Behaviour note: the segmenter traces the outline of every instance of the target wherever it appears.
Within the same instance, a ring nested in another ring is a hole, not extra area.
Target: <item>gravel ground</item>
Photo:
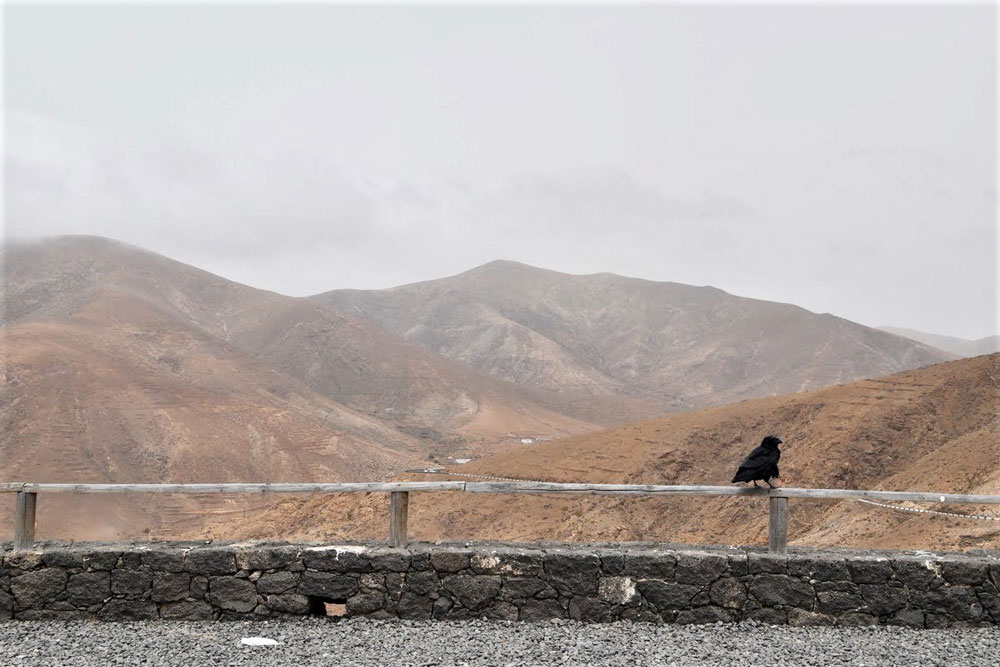
[[[748,665],[773,667],[814,665],[983,667],[1000,664],[1000,629],[914,631],[901,628],[807,628],[772,627],[751,623],[690,626],[623,623],[601,625],[559,621],[532,624],[478,621],[452,622],[377,621],[361,619],[330,621],[318,619],[284,622],[174,623],[14,622],[0,623],[0,666],[62,667],[133,666],[266,665],[270,667],[428,665],[511,665],[661,666]],[[239,644],[243,637],[267,637],[279,641],[278,646],[254,647]]]

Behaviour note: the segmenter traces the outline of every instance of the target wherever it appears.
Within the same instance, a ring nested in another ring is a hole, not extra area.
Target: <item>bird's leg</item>
[[[756,480],[752,480],[755,488],[760,488]]]
[[[769,479],[766,479],[764,480],[770,489],[771,489],[778,488],[776,487],[770,483]]]

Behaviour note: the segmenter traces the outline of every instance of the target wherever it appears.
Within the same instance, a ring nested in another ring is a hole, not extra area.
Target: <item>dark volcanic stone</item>
[[[355,594],[358,589],[358,581],[354,577],[335,573],[307,571],[303,573],[297,590],[300,594],[320,597],[329,600],[345,600]]]
[[[432,607],[432,618],[437,619],[445,618],[453,605],[453,601],[448,598],[442,596],[435,600]]]
[[[12,617],[13,611],[14,599],[11,595],[0,589],[0,620],[8,619]]]
[[[954,585],[975,585],[983,583],[987,577],[987,565],[981,562],[963,561],[943,561],[941,565],[943,576],[945,580]]]
[[[471,610],[478,610],[496,597],[500,589],[501,581],[500,576],[484,575],[454,575],[443,578],[442,587],[450,593],[464,607]]]
[[[123,595],[135,598],[141,597],[150,590],[153,574],[149,571],[116,569],[111,572],[111,592],[115,595]]]
[[[596,554],[576,553],[560,553],[556,552],[547,554],[544,561],[544,569],[552,585],[561,593],[569,595],[594,595],[597,591],[597,580],[601,565],[600,559]]]
[[[704,585],[712,583],[726,572],[728,568],[728,560],[726,556],[717,554],[679,554],[677,560],[674,577],[677,582],[684,584]]]
[[[83,572],[70,576],[66,584],[67,601],[74,606],[83,607],[102,602],[110,595],[110,574],[105,571],[96,571],[94,572]]]
[[[747,558],[748,570],[749,574],[787,574],[788,558],[779,556],[759,553],[750,553]]]
[[[413,571],[423,571],[431,569],[430,556],[428,553],[418,553],[416,554],[411,554],[411,560],[410,569]]]
[[[434,601],[427,597],[413,594],[409,592],[404,592],[397,604],[397,613],[400,618],[406,620],[421,620],[430,619],[432,607]]]
[[[837,615],[848,611],[852,611],[860,608],[865,604],[860,595],[848,592],[833,591],[817,593],[817,610],[824,613]]]
[[[293,546],[264,546],[250,549],[238,550],[235,555],[236,563],[239,569],[250,571],[259,571],[283,568],[297,560],[298,556],[298,548]]]
[[[234,554],[231,549],[215,548],[208,548],[204,549],[195,549],[188,552],[185,558],[186,570],[196,574],[219,575],[232,574],[238,571]]]
[[[307,550],[302,552],[302,561],[307,568],[328,572],[338,572],[343,573],[348,572],[357,573],[370,572],[372,568],[371,564],[366,554],[357,552],[353,550],[343,550],[329,549],[327,550]]]
[[[822,557],[811,557],[788,562],[788,573],[793,576],[804,577],[824,582],[842,581],[847,582],[851,581],[851,575],[846,563],[843,559],[837,559]]]
[[[879,625],[879,619],[871,614],[856,612],[842,614],[837,619],[837,624],[850,627],[855,626],[875,626]]]
[[[158,618],[158,611],[156,605],[150,601],[142,600],[112,599],[106,603],[97,613],[98,619],[106,621],[131,621],[154,620]]]
[[[152,570],[164,572],[182,572],[184,569],[185,552],[172,549],[154,549],[142,554],[142,564]]]
[[[58,548],[45,551],[42,555],[42,561],[46,566],[68,568],[84,568],[85,564],[81,552],[69,549]]]
[[[447,551],[435,552],[430,555],[430,561],[433,569],[439,572],[457,572],[469,568],[471,564],[471,559],[469,553],[465,552]]]
[[[189,593],[191,580],[191,576],[186,573],[160,573],[153,576],[151,587],[151,600],[159,602],[169,602],[181,600],[187,597]]]
[[[871,560],[847,560],[847,566],[851,574],[852,580],[856,583],[866,583],[871,584],[884,582],[893,575],[893,568],[891,564],[888,560],[881,561]]]
[[[111,550],[97,547],[99,548],[87,549],[81,550],[82,559],[88,569],[97,570],[111,570],[115,568],[122,552],[118,550]]]
[[[764,606],[784,605],[811,609],[814,598],[813,590],[810,585],[798,579],[780,575],[763,574],[755,577],[749,588],[750,594]]]
[[[207,577],[201,576],[194,576],[191,580],[190,593],[191,597],[198,599],[204,599],[208,590],[208,581]]]
[[[886,616],[907,605],[907,596],[904,589],[881,584],[861,584],[860,589],[869,612],[877,616]]]
[[[35,569],[39,567],[43,564],[43,556],[42,552],[37,551],[17,550],[6,552],[3,557],[3,564],[5,568],[23,570]]]
[[[224,577],[212,577],[209,582],[208,600],[214,605],[227,611],[246,612],[252,611],[258,604],[256,589],[252,582],[240,578],[222,576]]]
[[[660,612],[682,609],[688,606],[693,598],[702,590],[697,586],[652,580],[644,580],[637,583],[637,588],[644,598]]]
[[[741,577],[749,573],[749,566],[748,559],[746,554],[731,554],[728,556],[729,566],[729,570],[732,576]]]
[[[407,589],[414,594],[425,595],[437,590],[440,582],[438,576],[432,569],[428,571],[414,572],[407,575],[406,581]]]
[[[309,610],[309,600],[306,596],[295,593],[287,593],[279,595],[267,595],[265,603],[268,608],[275,611],[293,614],[306,614]]]
[[[59,568],[43,568],[36,570],[32,570],[11,579],[11,591],[20,609],[37,608],[63,591],[66,585],[68,577],[65,571]]]
[[[924,627],[930,629],[944,629],[949,627],[953,623],[946,615],[929,612],[924,615]]]
[[[722,578],[711,585],[709,592],[710,602],[716,606],[733,609],[740,609],[747,599],[747,591],[745,586],[738,579],[732,578]]]
[[[911,595],[911,602],[918,608],[928,612],[945,614],[956,620],[979,620],[983,614],[983,610],[973,589],[967,586],[944,586],[930,591],[914,591]]]
[[[299,580],[297,574],[285,571],[279,571],[277,572],[264,574],[257,580],[256,585],[258,592],[262,594],[280,594],[293,588],[297,585]]]
[[[605,622],[611,619],[611,607],[595,599],[581,596],[576,596],[571,599],[568,606],[568,611],[571,618],[578,621],[585,622]]]
[[[346,605],[348,615],[361,615],[370,613],[383,608],[385,604],[385,593],[377,592],[361,593],[348,599]]]
[[[212,620],[213,616],[213,610],[210,604],[203,601],[178,601],[180,602],[167,603],[160,606],[160,618],[167,620]]]
[[[624,554],[620,552],[601,552],[599,556],[601,560],[603,573],[611,575],[619,575],[624,574],[625,568],[625,561]]]
[[[814,589],[817,593],[822,592],[830,592],[834,591],[847,593],[860,594],[860,589],[859,585],[849,581],[816,581],[812,584]]]
[[[648,579],[673,580],[677,560],[673,555],[654,551],[627,552],[623,558],[623,573],[634,578]]]
[[[1000,592],[991,581],[987,581],[977,589],[977,596],[986,613],[993,619],[994,623],[1000,623]]]
[[[533,578],[505,578],[502,584],[501,591],[502,596],[506,598],[530,598],[548,588],[548,584],[544,580]]]
[[[924,613],[918,609],[901,609],[894,614],[887,620],[887,624],[891,625],[915,628],[924,628]]]
[[[523,621],[534,621],[551,619],[556,618],[567,618],[567,612],[559,604],[556,600],[537,600],[533,599],[527,601],[520,607],[518,620]]]
[[[377,571],[406,572],[409,568],[411,559],[409,554],[406,550],[400,549],[381,549],[369,551],[369,558],[372,568]]]
[[[620,616],[622,620],[631,622],[650,623],[662,623],[661,617],[649,609],[637,608],[630,608],[622,611]]]
[[[123,569],[137,569],[141,567],[142,563],[142,552],[132,551],[126,551],[121,554],[117,563],[117,567]]]
[[[518,608],[509,602],[500,601],[488,606],[482,610],[480,616],[494,620],[511,621],[516,621],[518,618]]]
[[[894,563],[895,577],[909,588],[917,590],[924,590],[943,582],[935,569],[932,561],[903,560]]]

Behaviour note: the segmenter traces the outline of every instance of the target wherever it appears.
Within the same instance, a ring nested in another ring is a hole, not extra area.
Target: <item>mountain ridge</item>
[[[702,407],[708,404],[809,389],[951,359],[953,355],[828,314],[816,314],[798,306],[736,296],[718,288],[625,277],[607,273],[572,275],[501,259],[446,278],[379,290],[335,290],[312,297],[366,320],[424,348],[462,362],[483,373],[520,385],[593,397],[608,394],[623,398],[641,397],[653,400],[661,412]],[[595,420],[607,424],[617,420],[613,410]],[[785,357],[798,354],[802,358],[788,363]],[[753,359],[763,350],[765,359]],[[836,345],[844,349],[827,353]]]

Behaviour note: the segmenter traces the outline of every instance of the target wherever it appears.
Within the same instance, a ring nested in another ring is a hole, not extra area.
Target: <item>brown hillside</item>
[[[524,389],[492,378],[406,342],[369,323],[312,300],[289,297],[245,286],[126,244],[95,237],[61,237],[37,243],[8,246],[3,253],[4,279],[0,285],[0,297],[5,309],[1,321],[8,326],[32,322],[58,321],[73,316],[110,288],[179,326],[187,327],[307,385],[316,392],[420,439],[425,455],[492,451],[523,436],[559,436],[593,430],[597,427],[541,406]],[[109,313],[105,325],[128,321],[131,316],[128,309]],[[160,353],[169,356],[174,352],[165,347]]]
[[[783,437],[782,483],[788,486],[1000,493],[1000,353],[801,394],[742,402],[523,448],[451,470],[468,473],[570,482],[726,484],[743,456],[769,432]],[[735,544],[766,543],[766,499],[712,499],[692,498],[621,499],[602,497],[514,496],[434,494],[411,499],[411,535],[416,539],[590,540],[607,541],[645,540]],[[790,505],[790,541],[797,545],[851,545],[873,548],[1000,548],[1000,526],[996,522],[906,514],[853,502],[791,500]],[[215,534],[239,537],[294,536],[311,538],[382,537],[386,526],[384,499],[335,498],[301,503],[289,501],[246,524],[217,530]],[[946,510],[997,515],[996,508],[949,506]]]
[[[920,367],[955,357],[926,345],[829,315],[820,315],[792,305],[738,297],[718,289],[636,279],[611,274],[571,275],[499,260],[452,277],[377,291],[338,290],[316,296],[317,300],[366,319],[433,352],[458,360],[483,373],[549,394],[550,406],[584,420],[608,425],[751,398],[799,392]]]
[[[0,460],[4,480],[63,482],[160,482],[351,480],[381,479],[424,459],[420,441],[345,407],[192,328],[185,326],[117,288],[94,288],[92,300],[69,317],[12,325],[1,330],[6,379],[0,392]],[[68,497],[45,497],[42,527],[57,533],[71,527],[69,538],[91,535],[75,531],[80,519],[97,508],[108,517],[100,535],[110,537],[140,534],[145,527],[157,534],[191,526],[181,510],[226,505],[217,497],[202,505],[189,499],[132,499],[93,497],[83,501]]]

